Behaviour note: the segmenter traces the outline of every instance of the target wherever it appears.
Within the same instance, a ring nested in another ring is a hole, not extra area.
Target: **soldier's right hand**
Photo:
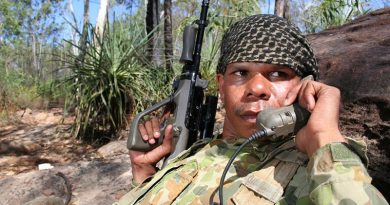
[[[139,183],[143,182],[147,178],[153,175],[156,171],[156,163],[160,161],[164,157],[171,153],[172,147],[173,129],[173,125],[167,125],[164,132],[164,138],[162,144],[150,151],[145,152],[139,151],[133,151],[133,150],[129,152],[131,162],[133,178],[133,182]],[[141,135],[143,139],[151,144],[155,144],[161,136],[160,133],[160,121],[155,117],[152,118],[144,123],[139,125],[139,130]]]
[[[163,120],[160,120],[156,117],[152,117],[151,119],[146,121],[142,124],[142,123],[138,125],[140,133],[144,141],[148,141],[148,143],[153,144],[157,143],[156,142],[156,140],[158,140],[160,136],[160,124],[161,124]]]

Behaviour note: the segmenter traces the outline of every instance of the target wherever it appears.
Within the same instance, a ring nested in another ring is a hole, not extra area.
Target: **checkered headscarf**
[[[255,62],[280,65],[286,66],[292,68],[299,76],[304,77],[308,75],[313,75],[314,79],[318,79],[318,70],[317,63],[312,50],[308,42],[295,26],[292,25],[282,18],[272,15],[254,15],[243,19],[235,23],[224,35],[222,40],[220,57],[217,69],[217,73],[224,73],[228,64],[236,62]]]

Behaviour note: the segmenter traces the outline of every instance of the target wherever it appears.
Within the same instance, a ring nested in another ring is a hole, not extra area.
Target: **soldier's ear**
[[[224,79],[223,74],[217,74],[216,78],[218,85],[219,95],[221,100],[223,101],[224,99],[224,89],[223,91]]]

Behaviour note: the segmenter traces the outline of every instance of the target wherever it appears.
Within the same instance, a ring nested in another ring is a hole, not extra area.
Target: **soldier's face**
[[[235,137],[249,137],[256,129],[255,125],[257,114],[268,107],[280,107],[284,105],[284,101],[289,91],[300,82],[300,78],[293,70],[288,67],[268,64],[248,62],[242,63],[232,63],[228,65],[224,74],[217,74],[220,95],[225,107],[226,113],[224,124],[223,136],[226,138]]]

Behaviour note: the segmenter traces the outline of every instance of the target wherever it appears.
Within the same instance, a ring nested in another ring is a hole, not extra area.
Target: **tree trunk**
[[[284,7],[283,18],[287,19],[290,23],[291,22],[290,9],[290,1],[288,0],[284,0]]]
[[[75,28],[71,25],[69,26],[72,32],[71,31],[72,39],[72,44],[73,42],[72,51],[73,55],[78,55],[78,50],[76,46],[74,45],[77,45],[77,37],[76,39],[77,32]],[[68,5],[67,9],[69,13],[72,17],[72,18],[74,25],[77,25],[77,23],[74,12],[73,6],[73,2],[72,0],[68,0]]]
[[[171,16],[172,0],[164,0],[164,35],[165,55],[165,61],[167,73],[168,74],[166,80],[168,81],[170,76],[173,75],[172,59],[173,55],[172,34],[172,21]]]
[[[95,32],[99,41],[102,43],[105,26],[107,20],[107,16],[108,12],[109,4],[108,0],[100,0],[99,10],[98,15],[96,21]],[[96,45],[98,45],[97,43]],[[95,42],[96,44],[96,41]]]
[[[282,7],[283,3],[283,0],[275,0],[274,15],[281,17],[283,16],[283,5]]]
[[[159,13],[160,9],[159,0],[148,0],[147,4],[146,17],[146,29],[148,36],[148,38],[147,59],[150,61],[154,61],[158,66],[159,64],[159,55],[157,47],[158,47],[158,39],[157,37],[158,31],[157,27],[159,23]]]
[[[275,0],[275,5],[274,14],[280,17],[287,19],[289,21],[290,21],[289,8],[289,0]]]
[[[77,55],[76,64],[79,69],[80,68],[84,66],[85,57],[86,53],[88,33],[89,21],[89,0],[84,0],[84,9],[83,22],[82,33],[79,41],[79,45],[80,51],[78,57]],[[78,85],[75,91],[77,106],[79,105],[80,101],[80,97],[81,87],[78,83],[80,76],[76,76],[78,77],[75,80],[77,85]],[[81,125],[77,125],[73,136],[77,136]],[[76,108],[76,116],[80,114],[78,108]]]
[[[40,80],[46,81],[45,70],[42,68],[45,66],[42,66],[42,44],[41,44],[39,39],[40,39],[38,35],[38,43],[39,47],[37,55],[37,60],[39,71],[39,80],[42,81]]]
[[[83,24],[81,37],[79,41],[79,45],[80,51],[78,58],[78,64],[79,62],[81,67],[82,66],[84,62],[86,46],[88,34],[89,16],[89,0],[84,0],[84,9]]]
[[[40,72],[38,65],[37,52],[36,46],[37,42],[36,41],[36,37],[34,33],[31,33],[32,41],[32,51],[33,63],[35,71],[38,73],[38,78],[40,74]]]

